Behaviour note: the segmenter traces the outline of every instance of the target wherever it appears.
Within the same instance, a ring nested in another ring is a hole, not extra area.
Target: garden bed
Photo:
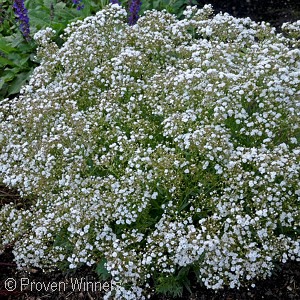
[[[136,25],[127,23],[127,12],[118,5],[110,5],[95,15],[70,24],[61,38],[64,42],[60,46],[53,41],[56,32],[49,28],[35,34],[40,64],[17,98],[3,101],[0,111],[0,175],[4,183],[18,190],[21,196],[3,187],[1,194],[1,266],[5,269],[1,296],[22,297],[41,296],[55,298],[98,297],[122,299],[161,299],[169,296],[193,299],[250,299],[263,292],[264,297],[297,297],[299,290],[297,283],[300,257],[299,240],[300,225],[299,206],[299,142],[300,138],[299,113],[299,21],[282,27],[284,34],[278,34],[267,23],[258,24],[248,19],[238,19],[226,14],[213,15],[212,7],[187,7],[184,13],[185,19],[178,19],[166,12],[152,11],[145,14]],[[279,281],[283,283],[270,289],[267,284]]]

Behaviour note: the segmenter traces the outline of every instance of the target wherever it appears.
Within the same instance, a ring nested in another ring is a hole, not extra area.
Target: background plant
[[[183,12],[187,5],[196,5],[199,3],[195,0],[158,0],[154,1],[142,1],[141,12],[142,13],[148,10],[153,10],[151,9],[160,10],[166,9],[169,13],[175,14],[179,18],[183,17]]]
[[[38,62],[35,58],[36,45],[31,37],[34,33],[48,25],[58,31],[55,40],[59,43],[59,35],[66,26],[68,22],[77,18],[84,14],[71,7],[67,7],[66,3],[51,1],[38,0],[36,1],[25,1],[24,4],[28,11],[30,34],[25,38],[20,28],[20,21],[16,18],[17,14],[14,10],[13,1],[6,1],[2,4],[1,17],[3,26],[0,35],[0,91],[0,99],[14,95],[19,93],[20,89],[28,80],[32,72],[33,68],[37,66]],[[19,5],[24,1],[18,1]]]

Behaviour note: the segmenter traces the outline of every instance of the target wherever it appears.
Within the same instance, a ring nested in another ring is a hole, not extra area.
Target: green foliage
[[[12,1],[5,0],[4,2],[0,4],[0,100],[11,95],[18,93],[29,77],[32,71],[32,68],[36,65],[33,61],[33,57],[34,45],[27,44],[19,31],[19,27],[15,19],[15,16],[12,7]]]
[[[96,268],[95,270],[99,277],[99,279],[105,281],[109,279],[110,278],[110,274],[107,270],[105,266],[105,265],[107,261],[105,258],[102,258],[98,264],[97,263]]]
[[[0,35],[4,36],[8,36],[14,33],[14,31],[17,26],[15,19],[14,14],[12,7],[12,1],[8,0],[3,0],[1,4],[0,2]]]
[[[0,100],[18,94],[21,88],[28,80],[33,70],[38,64],[35,58],[36,45],[33,40],[26,41],[21,34],[12,7],[12,1],[5,1],[0,8],[0,20],[1,24],[0,37]],[[30,26],[31,36],[39,30],[48,27],[55,29],[57,33],[54,39],[59,43],[59,36],[70,21],[86,16],[90,14],[90,5],[86,6],[84,11],[77,11],[75,7],[68,7],[66,3],[60,1],[42,0],[36,0],[34,1],[25,1],[25,6],[28,10]]]
[[[182,297],[184,289],[184,288],[190,292],[191,293],[190,285],[191,283],[189,279],[190,271],[191,267],[183,267],[175,274],[168,275],[164,274],[160,274],[157,279],[155,283],[155,287],[157,292],[163,294],[167,296],[176,297]]]
[[[35,47],[34,43],[27,43],[23,38],[19,32],[15,34],[10,36],[2,37],[0,35],[0,100],[4,98],[18,93],[23,85],[25,84],[31,74],[33,69],[37,64],[34,58],[34,54],[33,54]]]

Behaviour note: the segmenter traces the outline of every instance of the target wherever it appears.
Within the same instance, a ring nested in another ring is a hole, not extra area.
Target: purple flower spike
[[[73,4],[77,5],[76,9],[78,10],[82,10],[84,8],[84,4],[80,5],[80,2],[81,4],[82,0],[72,0]]]
[[[29,21],[28,12],[24,5],[24,0],[14,0],[13,6],[16,17],[19,20],[20,24],[20,29],[24,38],[27,40],[31,39],[30,38],[30,32]]]
[[[84,4],[80,5],[79,5],[75,8],[78,10],[82,10],[84,8]]]
[[[129,17],[128,21],[129,25],[135,25],[139,17],[138,13],[139,13],[141,6],[141,0],[131,0],[129,8]]]
[[[110,0],[111,5],[112,4],[116,4],[120,5],[120,2],[117,0]]]

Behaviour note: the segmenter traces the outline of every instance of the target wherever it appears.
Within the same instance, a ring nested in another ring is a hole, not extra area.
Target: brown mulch
[[[200,8],[207,4],[212,4],[215,12],[220,12],[220,11],[229,13],[229,14],[239,18],[250,17],[254,21],[258,22],[263,21],[269,22],[272,26],[276,27],[280,32],[281,23],[288,22],[293,22],[299,20],[300,16],[300,0],[196,0]]]

